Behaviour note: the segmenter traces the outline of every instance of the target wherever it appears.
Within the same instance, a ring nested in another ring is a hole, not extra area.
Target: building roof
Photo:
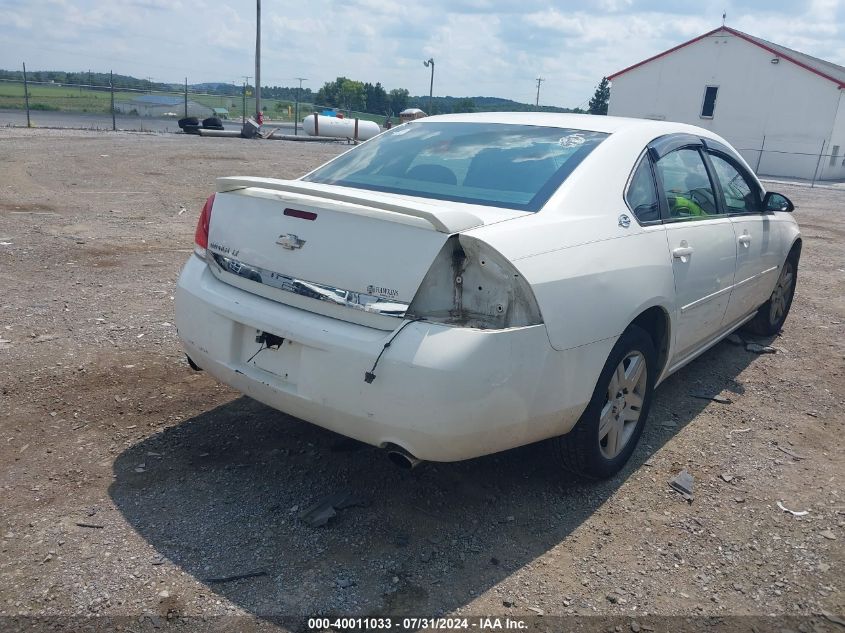
[[[212,108],[213,112],[216,114],[227,114],[229,113],[228,109],[224,108]]]
[[[840,88],[845,88],[845,67],[817,58],[745,33],[727,26],[721,26],[699,36],[608,76],[611,81],[619,76],[705,38],[711,36],[724,34],[738,37],[769,52],[778,57],[789,61],[802,68],[834,83]]]

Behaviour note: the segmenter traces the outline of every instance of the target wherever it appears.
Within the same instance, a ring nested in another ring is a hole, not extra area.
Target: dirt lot
[[[833,621],[845,612],[845,462],[842,457],[845,395],[845,191],[777,185],[796,202],[805,242],[795,303],[774,355],[758,355],[725,341],[667,381],[658,391],[648,427],[630,465],[612,481],[586,484],[558,471],[542,444],[459,464],[428,464],[409,472],[399,470],[377,449],[365,447],[262,406],[188,368],[177,341],[172,312],[174,283],[191,247],[198,212],[217,175],[299,176],[346,146],[137,134],[3,129],[0,137],[0,616],[132,616],[127,631],[171,621],[210,626],[217,616],[244,616],[239,626],[283,627],[273,617],[328,614],[483,615],[516,616],[615,615],[625,630],[638,630],[658,615],[685,616],[698,623],[711,616],[806,616],[797,630],[845,630]],[[324,496],[346,489],[362,499],[362,505],[343,509],[326,527],[311,528],[297,517],[301,510]],[[689,504],[666,483],[684,467],[696,478],[695,500]],[[730,405],[690,397],[691,390],[722,392]],[[755,623],[758,631],[778,629],[778,617]],[[779,509],[777,502],[808,515],[797,518]]]

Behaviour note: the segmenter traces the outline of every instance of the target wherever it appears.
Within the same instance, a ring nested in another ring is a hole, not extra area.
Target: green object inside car
[[[698,216],[707,216],[708,214],[699,204],[689,197],[684,196],[677,194],[667,196],[669,205],[670,216],[675,217]]]

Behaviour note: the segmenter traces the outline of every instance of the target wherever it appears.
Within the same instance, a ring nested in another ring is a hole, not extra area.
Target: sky
[[[297,85],[296,76],[308,79],[302,84],[314,90],[339,76],[410,90],[412,95],[428,95],[430,69],[423,66],[423,59],[435,59],[434,94],[442,96],[495,96],[534,103],[538,77],[542,77],[540,104],[570,107],[584,106],[603,77],[719,26],[726,11],[728,26],[845,66],[845,0],[708,0],[668,2],[653,0],[574,0],[567,2],[532,0],[315,0],[304,2],[262,0],[262,85]],[[0,68],[15,69],[25,62],[29,70],[108,71],[165,82],[237,81],[254,74],[256,0],[0,0]]]

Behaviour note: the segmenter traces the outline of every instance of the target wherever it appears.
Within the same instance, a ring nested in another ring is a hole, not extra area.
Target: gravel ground
[[[781,336],[770,342],[779,353],[759,355],[724,341],[660,386],[639,448],[624,471],[608,482],[586,483],[559,472],[543,444],[457,464],[427,464],[408,473],[391,466],[384,454],[267,408],[188,368],[175,336],[172,302],[176,277],[190,251],[198,211],[218,175],[299,176],[347,146],[140,134],[0,128],[0,616],[128,616],[141,622],[213,623],[213,616],[245,616],[238,622],[269,628],[289,626],[273,618],[324,614],[491,615],[535,618],[575,614],[619,617],[633,631],[654,616],[684,616],[694,622],[721,616],[777,616],[803,616],[802,626],[841,631],[832,614],[844,614],[845,517],[843,445],[845,382],[845,191],[777,185],[796,202],[804,239],[799,284],[791,315]],[[346,491],[357,501],[320,529],[299,520],[299,512],[327,495]],[[695,476],[695,499],[689,504],[666,483],[683,468]],[[701,389],[725,395],[730,404],[692,398]]]

